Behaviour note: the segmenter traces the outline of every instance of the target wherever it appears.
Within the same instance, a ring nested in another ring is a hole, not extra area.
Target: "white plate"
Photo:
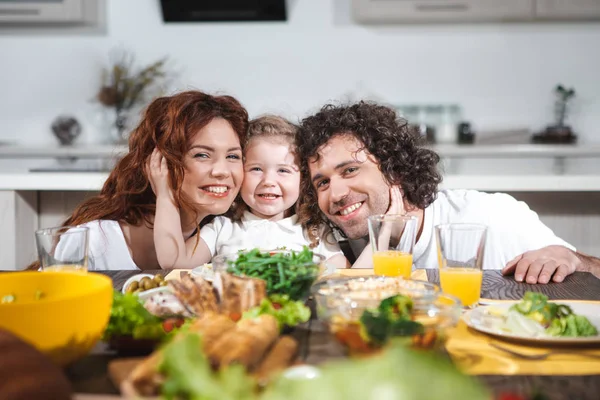
[[[478,307],[463,314],[462,318],[468,326],[478,331],[500,338],[513,341],[525,342],[538,345],[569,345],[600,344],[600,335],[589,337],[577,337],[528,336],[504,331],[499,329],[494,326],[494,321],[498,318],[492,315],[497,311],[506,312],[513,305],[518,302],[507,302],[505,303],[498,303],[491,305]],[[555,303],[567,305],[572,308],[574,313],[587,317],[592,324],[600,331],[600,303],[573,302],[560,300]]]
[[[214,278],[214,271],[212,267],[212,264],[208,263],[201,266],[195,268],[191,270],[191,275],[193,276],[197,276],[201,277],[207,281],[211,282]]]

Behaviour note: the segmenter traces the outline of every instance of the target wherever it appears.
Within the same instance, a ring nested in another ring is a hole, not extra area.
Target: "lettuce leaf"
[[[162,395],[169,400],[181,399],[196,400],[251,400],[256,398],[254,393],[255,383],[247,374],[243,366],[235,365],[213,372],[209,362],[202,350],[201,337],[197,334],[187,332],[182,334],[178,339],[167,344],[163,349],[163,359],[158,369],[166,378],[162,388]]]
[[[572,314],[565,317],[553,320],[550,326],[546,331],[546,333],[553,336],[574,337],[586,337],[598,335],[598,329],[584,316]]]
[[[552,303],[548,301],[548,297],[540,293],[526,292],[522,300],[518,303],[510,308],[535,321],[545,327],[545,333],[552,336],[559,337],[580,337],[593,336],[598,334],[597,328],[584,316],[574,314],[572,309],[568,305]]]
[[[462,374],[448,361],[438,355],[410,350],[401,345],[391,345],[389,349],[375,357],[351,359],[322,365],[320,377],[309,380],[293,380],[282,377],[266,390],[260,400],[353,400],[376,399],[427,400],[490,400],[492,396],[477,379]]]
[[[113,302],[108,324],[103,335],[103,340],[109,340],[114,337],[121,336],[131,336],[135,339],[160,339],[164,337],[165,333],[163,328],[161,319],[148,312],[140,302],[137,296],[133,294],[123,294],[118,291],[113,291]]]
[[[303,302],[291,300],[288,295],[279,295],[275,294],[263,300],[259,306],[252,308],[244,313],[242,317],[245,318],[255,318],[261,315],[266,314],[273,316],[278,322],[280,330],[286,327],[293,327],[301,323],[307,322],[310,318],[311,313],[309,308],[305,306]]]

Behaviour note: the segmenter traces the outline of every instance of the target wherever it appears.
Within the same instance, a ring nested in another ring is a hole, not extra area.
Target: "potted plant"
[[[165,69],[167,58],[161,59],[141,68],[136,68],[133,53],[126,51],[119,51],[111,65],[104,69],[102,75],[102,84],[96,96],[97,101],[109,111],[111,137],[118,143],[126,142],[133,123],[134,117],[133,113],[154,97],[161,94],[164,90],[167,82],[167,73]]]
[[[555,113],[555,124],[549,126],[542,132],[533,136],[531,140],[535,143],[541,143],[568,144],[576,142],[577,137],[573,132],[570,126],[566,125],[566,121],[569,108],[569,102],[575,97],[575,90],[572,88],[567,89],[563,85],[559,84],[554,89],[555,97],[554,111]]]

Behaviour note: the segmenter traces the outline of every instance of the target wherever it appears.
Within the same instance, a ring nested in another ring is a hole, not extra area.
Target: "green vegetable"
[[[423,325],[410,319],[413,306],[412,300],[410,297],[402,295],[396,295],[382,300],[377,309],[368,309],[364,311],[360,318],[361,330],[361,335],[368,341],[376,345],[384,345],[391,337],[408,336],[423,333],[424,329]]]
[[[243,313],[242,318],[255,318],[264,314],[269,314],[277,319],[280,330],[287,326],[292,327],[302,323],[307,322],[310,318],[311,312],[309,308],[305,306],[303,302],[290,300],[288,295],[280,295],[274,294],[268,298],[264,299],[259,306],[254,307]]]
[[[548,302],[548,297],[540,293],[526,292],[521,302],[519,302],[510,308],[547,327],[546,333],[552,336],[579,337],[593,336],[598,334],[597,328],[593,326],[586,317],[574,314],[571,308],[565,305]]]
[[[308,292],[319,273],[319,265],[314,262],[313,253],[306,245],[301,252],[292,251],[275,253],[261,252],[258,248],[247,252],[239,252],[236,260],[230,262],[227,272],[237,275],[244,275],[266,280],[266,290],[268,295],[277,294],[287,294],[292,301],[302,299]]]
[[[585,337],[599,335],[597,330],[586,317],[578,315],[572,314],[562,318],[553,320],[550,326],[545,332],[553,336],[576,337]]]
[[[103,336],[103,340],[108,340],[113,337],[118,336],[131,336],[135,339],[163,339],[166,335],[162,326],[162,320],[148,312],[143,306],[136,295],[130,294],[123,294],[117,291],[113,291],[113,302],[109,322]]]
[[[547,327],[555,318],[560,318],[572,314],[572,310],[567,306],[548,302],[548,297],[540,293],[526,292],[521,302],[511,307],[511,308]]]
[[[281,378],[268,388],[260,400],[362,400],[366,399],[439,400],[488,400],[493,397],[477,379],[464,375],[446,359],[435,355],[411,350],[400,345],[391,345],[389,349],[375,357],[355,359],[349,359],[321,365],[321,376],[310,380],[294,380]]]
[[[16,298],[14,295],[10,294],[2,297],[1,301],[0,299],[0,304],[4,304],[13,303],[15,302]]]
[[[213,372],[211,366],[202,349],[200,336],[193,333],[184,333],[180,339],[169,343],[163,348],[163,359],[159,367],[160,372],[164,375],[166,379],[162,387],[162,395],[167,399],[210,400],[248,400],[257,398],[254,393],[255,383],[247,374],[243,366],[233,365],[221,369],[217,372]]]

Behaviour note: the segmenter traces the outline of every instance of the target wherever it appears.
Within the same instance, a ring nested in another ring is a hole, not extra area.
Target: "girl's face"
[[[242,151],[238,135],[227,120],[220,118],[215,118],[195,135],[192,140],[190,149],[184,159],[185,173],[182,185],[182,190],[193,203],[197,204],[202,214],[209,215],[216,215],[225,213],[231,205],[239,191],[243,177]]]
[[[244,165],[244,177],[241,192],[242,198],[253,214],[259,217],[276,221],[284,218],[284,212],[294,206],[299,196],[300,175],[298,166],[296,164],[294,155],[290,151],[290,145],[284,141],[273,138],[258,138],[250,141],[246,151]]]

